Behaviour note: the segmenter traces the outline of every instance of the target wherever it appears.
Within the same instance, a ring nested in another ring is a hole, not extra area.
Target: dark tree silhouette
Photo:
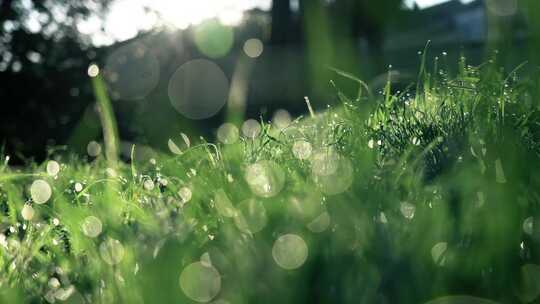
[[[87,0],[33,0],[29,1],[17,0],[2,0],[0,4],[0,100],[2,100],[2,109],[0,116],[0,139],[5,146],[5,153],[10,154],[13,160],[22,155],[34,155],[40,158],[45,154],[44,145],[65,142],[87,105],[93,100],[86,72],[88,65],[96,55],[96,50],[92,48],[88,42],[88,38],[79,33],[76,26],[78,22],[94,14],[99,15],[105,13],[110,0],[91,1]]]

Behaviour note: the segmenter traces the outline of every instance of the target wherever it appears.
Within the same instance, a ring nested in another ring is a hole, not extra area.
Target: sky
[[[218,17],[222,23],[232,25],[238,24],[242,19],[243,11],[257,7],[263,9],[270,9],[271,0],[118,0],[113,3],[110,11],[103,24],[105,31],[100,31],[103,21],[96,17],[91,18],[78,24],[78,28],[81,33],[91,35],[94,45],[109,45],[115,42],[133,38],[140,30],[147,30],[159,25],[165,25],[175,28],[183,29],[191,25],[195,25],[206,19]],[[415,1],[420,8],[426,8],[450,0],[404,0],[407,6],[412,7]],[[459,0],[463,2],[470,2],[474,0]],[[152,13],[148,13],[147,8],[151,9]]]

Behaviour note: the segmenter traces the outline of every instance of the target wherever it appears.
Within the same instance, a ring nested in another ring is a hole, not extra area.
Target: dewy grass
[[[505,74],[493,61],[479,67],[467,66],[463,58],[455,76],[445,70],[423,71],[415,89],[394,93],[390,81],[382,95],[371,96],[363,82],[357,81],[361,89],[354,98],[338,91],[342,105],[297,121],[282,129],[261,121],[261,134],[226,145],[189,140],[192,144],[174,155],[148,150],[143,158],[134,146],[130,164],[120,163],[114,169],[101,154],[92,159],[52,155],[61,170],[47,170],[48,161],[19,170],[9,167],[7,155],[1,160],[0,177],[0,298],[2,303],[190,303],[194,302],[231,303],[527,303],[537,301],[540,294],[540,207],[540,120],[531,84],[536,76],[521,76],[520,70]],[[338,74],[354,80],[350,74]]]

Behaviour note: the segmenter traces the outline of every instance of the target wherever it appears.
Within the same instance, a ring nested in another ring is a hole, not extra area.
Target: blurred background
[[[476,65],[496,57],[502,66],[510,69],[527,60],[531,69],[536,69],[539,46],[540,5],[534,0],[229,0],[0,0],[0,139],[5,153],[11,156],[15,163],[43,159],[56,148],[85,153],[88,143],[102,138],[98,109],[90,77],[103,77],[113,106],[124,151],[133,143],[167,151],[168,138],[179,138],[180,132],[212,139],[218,127],[226,120],[240,126],[248,118],[286,121],[308,112],[303,96],[309,96],[314,109],[323,109],[336,102],[336,87],[353,96],[358,88],[356,83],[336,73],[336,69],[352,74],[365,81],[374,93],[383,87],[390,72],[396,89],[405,88],[415,80],[425,46],[429,40],[428,63],[451,71],[462,55],[469,64]]]

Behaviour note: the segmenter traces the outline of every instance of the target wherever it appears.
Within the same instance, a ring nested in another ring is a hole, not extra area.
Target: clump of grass
[[[371,96],[363,82],[355,80],[362,88],[353,99],[338,91],[342,105],[297,121],[282,129],[262,121],[261,134],[226,145],[191,139],[189,146],[173,155],[152,150],[147,158],[138,157],[138,147],[133,147],[130,164],[107,161],[102,154],[94,158],[54,156],[46,162],[18,170],[9,166],[6,157],[1,159],[0,176],[0,298],[2,302],[145,303],[184,303],[195,302],[234,303],[326,302],[347,303],[421,303],[448,296],[430,303],[490,303],[487,299],[503,303],[533,302],[540,296],[539,235],[537,226],[539,211],[539,116],[526,78],[518,79],[519,70],[506,74],[493,62],[477,67],[467,66],[463,58],[456,75],[438,69],[429,74],[423,66],[415,89],[393,94],[390,81],[382,95]],[[50,186],[50,198],[44,189],[31,186],[38,179]],[[59,173],[47,169],[52,160],[60,164]]]

